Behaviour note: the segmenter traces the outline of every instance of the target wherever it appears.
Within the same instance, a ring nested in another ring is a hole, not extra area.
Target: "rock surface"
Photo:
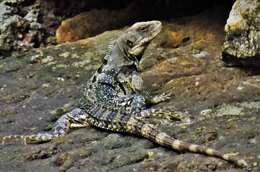
[[[23,44],[27,46],[32,43],[33,36],[33,32],[32,29],[36,29],[34,30],[41,29],[41,27],[39,23],[37,23],[37,19],[39,14],[36,7],[34,10],[32,9],[23,17],[22,18],[22,13],[19,9],[19,5],[20,7],[25,1],[4,1],[0,3],[0,34],[1,32],[0,39],[0,48],[1,52],[13,50],[15,47],[19,47]],[[32,33],[28,33],[30,32],[29,29]]]
[[[224,67],[219,59],[222,43],[224,39],[223,26],[227,16],[219,16],[221,9],[211,9],[207,12],[193,17],[183,18],[163,23],[163,31],[150,45],[144,55],[142,63],[145,91],[154,94],[166,91],[173,93],[172,99],[157,106],[175,109],[186,113],[191,119],[191,123],[182,123],[178,121],[151,118],[146,120],[156,124],[159,128],[172,135],[189,142],[207,145],[226,152],[238,153],[243,157],[253,166],[252,171],[260,171],[260,115],[260,77],[256,72]],[[30,133],[49,129],[60,115],[74,107],[80,95],[80,91],[93,72],[99,67],[102,58],[106,53],[106,48],[110,41],[116,38],[123,31],[110,31],[94,37],[76,42],[32,50],[11,58],[0,60],[0,135]],[[52,142],[38,145],[14,145],[0,146],[0,171],[36,171],[43,172],[66,171],[70,172],[77,171],[111,171],[115,172],[132,171],[144,171],[209,172],[213,171],[228,172],[241,172],[245,171],[222,160],[201,155],[188,153],[179,153],[169,149],[163,148],[143,138],[103,131],[95,128],[84,128],[73,131],[63,138]]]
[[[32,0],[4,0],[0,2],[0,58],[6,57],[15,51],[21,51],[33,48],[36,48],[46,44],[48,42],[47,37],[51,36],[51,31],[50,26],[47,34],[46,30],[47,22],[48,21],[55,16],[53,16],[53,11],[48,9],[47,4],[42,1]],[[48,5],[51,6],[50,3]],[[48,13],[48,15],[45,14]]]
[[[260,0],[237,0],[234,4],[231,11],[225,27],[226,36],[225,41],[223,47],[223,59],[227,64],[236,65],[242,64],[243,65],[260,66]]]
[[[195,6],[189,2],[191,0],[182,0],[182,4],[175,1],[168,1],[162,0],[158,1],[142,0],[135,0],[127,3],[129,4],[122,7],[114,9],[104,8],[96,8],[89,10],[87,10],[75,16],[62,21],[56,32],[56,39],[58,43],[71,42],[99,34],[107,30],[119,29],[127,25],[130,25],[138,21],[142,21],[158,19],[168,17],[187,15],[197,12],[209,6],[210,2],[198,1]],[[110,2],[113,3],[113,1]]]
[[[110,30],[122,27],[128,24],[133,23],[133,21],[136,21],[137,16],[142,16],[137,12],[134,4],[132,4],[125,8],[118,10],[119,9],[114,10],[102,9],[95,9],[88,12],[85,12],[71,18],[64,20],[58,28],[56,32],[56,39],[58,43],[71,42],[97,35],[98,34],[103,32],[107,30]]]

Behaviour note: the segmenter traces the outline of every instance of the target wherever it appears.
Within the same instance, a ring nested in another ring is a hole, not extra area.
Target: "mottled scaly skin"
[[[149,116],[155,116],[165,113],[159,109],[147,108],[147,105],[155,104],[170,98],[165,94],[157,96],[151,99],[147,99],[139,93],[142,86],[142,81],[138,75],[139,63],[144,52],[147,46],[150,42],[161,30],[161,22],[157,21],[144,22],[136,23],[117,39],[110,48],[110,53],[105,56],[102,65],[95,73],[85,87],[82,98],[80,100],[79,107],[61,116],[55,124],[54,128],[49,132],[45,132],[29,135],[14,135],[2,137],[2,144],[7,143],[14,139],[23,140],[24,144],[49,141],[57,137],[63,136],[68,132],[70,128],[92,126],[115,132],[120,132],[143,136],[148,139],[163,146],[169,147],[179,151],[187,151],[196,153],[200,153],[220,158],[234,163],[239,166],[248,167],[247,163],[243,160],[204,146],[186,143],[176,139],[161,131],[152,124],[143,123],[143,118]]]

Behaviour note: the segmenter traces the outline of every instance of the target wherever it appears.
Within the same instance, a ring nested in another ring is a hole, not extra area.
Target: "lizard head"
[[[136,23],[126,30],[126,32],[121,36],[119,38],[116,42],[123,54],[125,58],[125,65],[132,65],[134,64],[138,69],[139,67],[139,63],[144,52],[149,43],[154,39],[157,34],[161,31],[162,25],[160,21],[149,21],[147,22],[140,22]]]

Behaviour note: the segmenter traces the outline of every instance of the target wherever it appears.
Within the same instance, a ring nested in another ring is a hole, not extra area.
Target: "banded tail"
[[[16,135],[0,136],[0,142],[2,145],[9,144],[18,143],[22,143],[26,145],[27,144],[33,144],[37,143],[46,142],[53,140],[55,138],[60,137],[60,135],[56,135],[48,132],[39,132],[39,133],[27,135]]]
[[[144,123],[136,118],[130,118],[126,126],[126,132],[127,132],[140,135],[160,145],[171,148],[178,151],[183,151],[197,153],[204,154],[210,156],[215,157],[231,162],[240,167],[245,167],[249,168],[248,165],[244,159],[241,159],[237,157],[231,156],[230,154],[224,153],[208,147],[194,144],[187,143],[180,140],[176,139],[165,133],[160,131],[153,125]]]

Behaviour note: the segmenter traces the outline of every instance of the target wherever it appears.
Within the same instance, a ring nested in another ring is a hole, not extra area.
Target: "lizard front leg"
[[[118,80],[124,88],[125,91],[126,89],[126,94],[133,94],[142,92],[143,88],[144,90],[143,84],[143,80],[141,76],[136,72],[133,72],[129,74],[125,74],[121,73],[122,74],[118,75]],[[171,99],[171,94],[169,93],[162,93],[162,94],[151,97],[145,96],[145,101],[148,106],[151,105],[157,104],[168,100]]]
[[[88,126],[85,119],[86,119],[87,115],[82,109],[77,108],[63,115],[56,121],[52,130],[50,131],[44,132],[40,132],[35,134],[23,135],[14,135],[4,136],[0,138],[2,144],[6,144],[14,142],[21,141],[25,144],[32,144],[36,143],[47,142],[59,137],[61,137],[68,133],[70,128],[80,127],[84,127]]]
[[[178,120],[183,120],[187,118],[187,115],[184,114],[178,111],[169,110],[163,109],[157,109],[151,108],[146,110],[142,110],[141,115],[137,113],[136,112],[137,116],[146,117],[155,117],[171,119]],[[143,88],[143,81],[140,75],[139,75],[135,72],[134,72],[129,75],[125,75],[121,74],[119,78],[120,83],[124,86],[125,90],[130,90],[128,93],[132,94],[137,92],[141,92]],[[168,100],[172,98],[170,93],[162,93],[162,94],[154,96],[155,97],[144,96],[136,94],[134,94],[135,99],[133,99],[132,107],[141,107],[154,105]]]
[[[135,72],[124,74],[126,73],[120,73],[117,77],[118,82],[124,87],[125,93],[126,94],[134,94],[140,92],[142,89],[143,91],[143,80],[141,76],[136,72],[134,71]]]
[[[122,101],[125,107],[126,107],[126,111],[131,114],[132,113],[134,113],[136,117],[147,118],[151,117],[162,118],[172,120],[184,121],[188,122],[189,120],[188,114],[178,111],[174,110],[176,109],[162,108],[152,108],[146,109],[146,104],[145,99],[142,95],[136,94],[132,95],[131,95],[120,97],[121,100],[118,99],[118,102]]]

